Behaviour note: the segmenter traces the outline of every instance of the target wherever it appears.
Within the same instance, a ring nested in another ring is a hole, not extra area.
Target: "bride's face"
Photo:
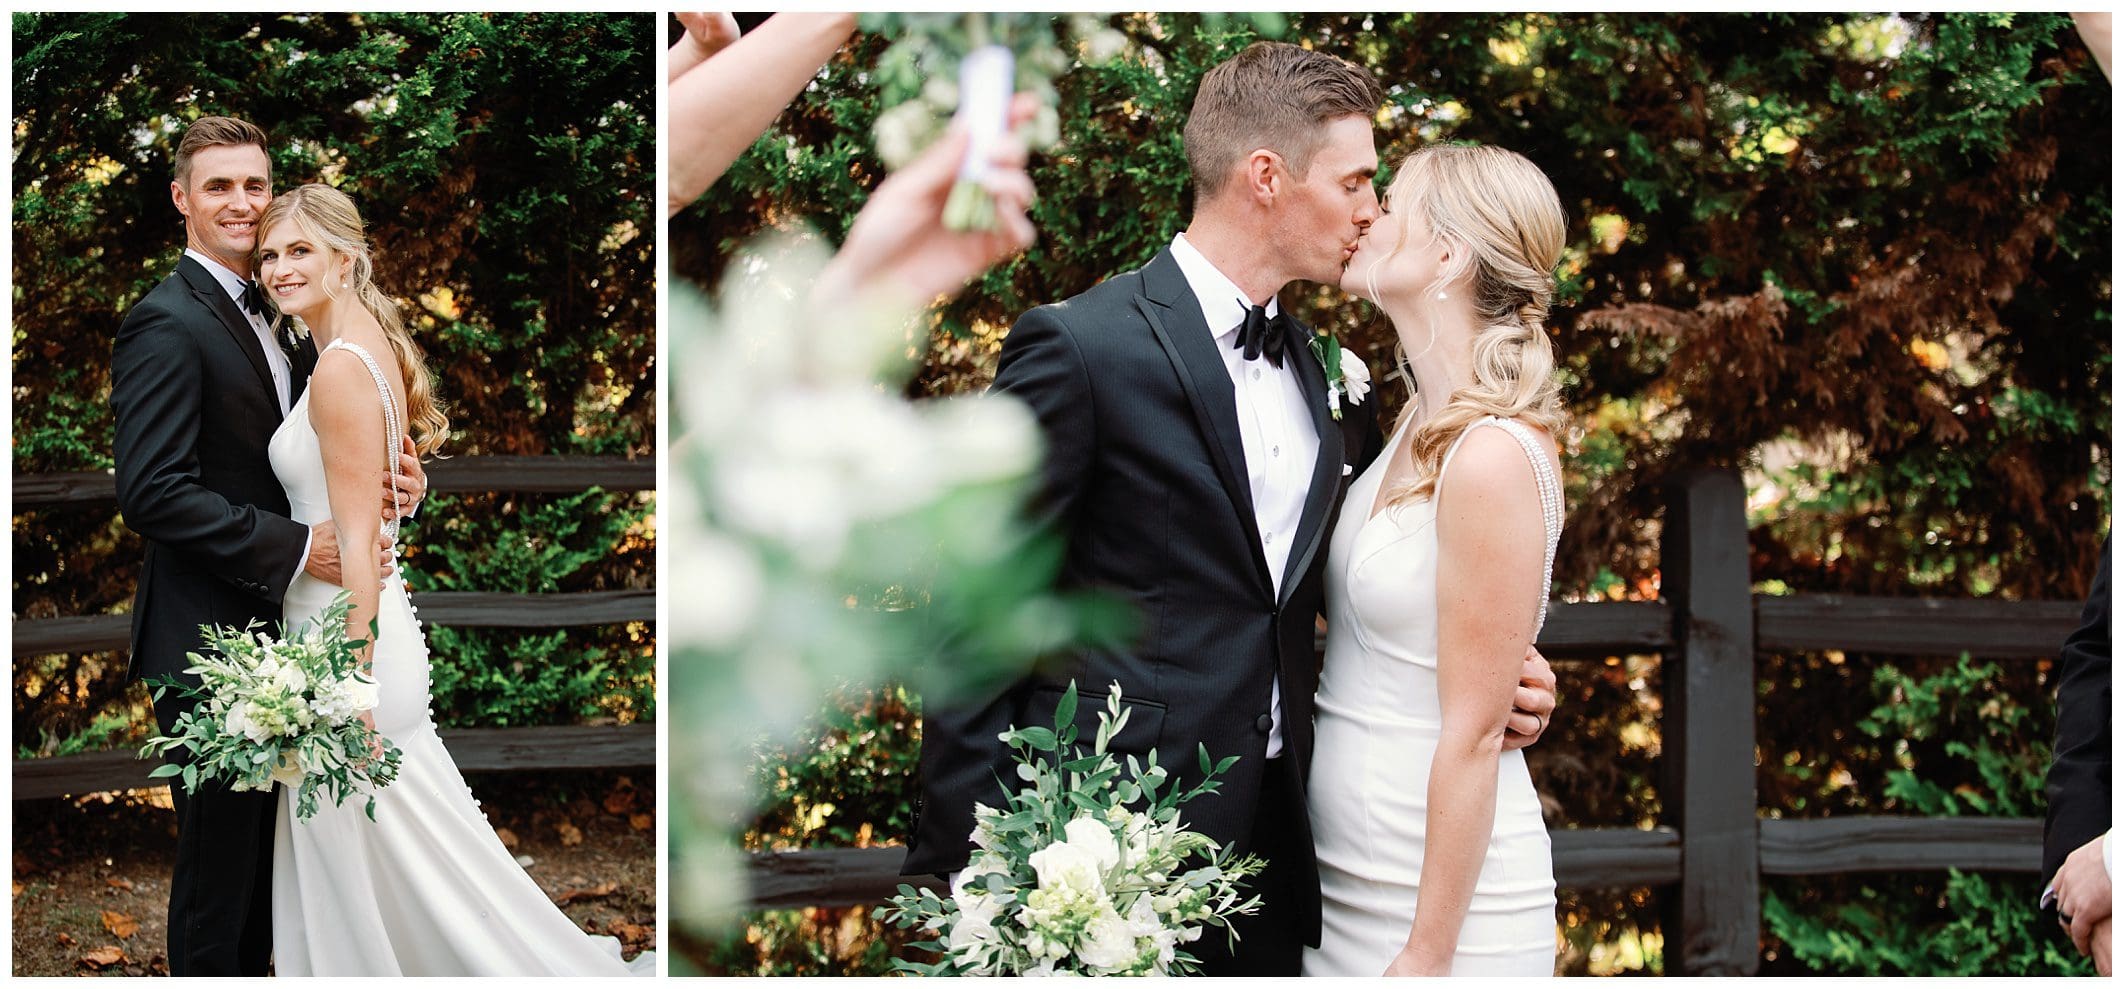
[[[326,288],[330,278],[341,277],[338,270],[346,264],[328,248],[318,244],[305,233],[299,223],[280,222],[263,232],[261,240],[257,275],[262,286],[282,312],[298,314],[315,310],[331,297]]]
[[[1439,278],[1450,255],[1446,247],[1406,196],[1395,196],[1382,203],[1381,214],[1366,231],[1344,271],[1341,286],[1344,291],[1383,307],[1420,302],[1420,295]]]

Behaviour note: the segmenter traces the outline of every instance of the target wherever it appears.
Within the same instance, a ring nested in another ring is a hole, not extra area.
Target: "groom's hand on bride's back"
[[[1523,662],[1521,680],[1514,697],[1514,709],[1508,717],[1504,747],[1508,751],[1535,744],[1548,726],[1557,705],[1557,681],[1549,662],[1531,645]]]
[[[341,552],[336,527],[330,520],[311,524],[310,552],[304,563],[304,570],[311,576],[325,583],[342,586]],[[392,569],[391,538],[380,532],[375,547],[380,573],[387,577]]]
[[[428,490],[427,479],[412,438],[404,437],[399,457],[399,469],[395,475],[387,474],[383,480],[381,501],[382,519],[386,522],[411,517]]]

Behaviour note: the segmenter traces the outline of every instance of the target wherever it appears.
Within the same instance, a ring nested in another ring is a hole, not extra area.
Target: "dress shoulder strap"
[[[1545,621],[1555,554],[1560,538],[1564,515],[1563,497],[1560,480],[1550,466],[1548,458],[1535,432],[1523,423],[1500,416],[1486,416],[1472,422],[1454,442],[1441,462],[1440,471],[1441,477],[1452,456],[1477,427],[1494,426],[1503,429],[1516,440],[1530,462],[1542,506],[1545,535],[1545,552],[1535,633],[1537,637]]]
[[[335,340],[325,348],[326,352],[336,349],[346,350],[359,358],[368,369],[377,388],[384,414],[385,432],[385,454],[388,472],[394,481],[399,476],[398,451],[403,430],[396,404],[386,376],[377,360],[366,348],[341,338]],[[395,517],[384,525],[385,532],[395,537],[399,520]],[[394,495],[398,488],[393,484]]]

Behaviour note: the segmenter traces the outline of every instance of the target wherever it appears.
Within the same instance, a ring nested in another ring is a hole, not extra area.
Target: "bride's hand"
[[[1404,947],[1390,962],[1386,970],[1381,974],[1385,977],[1443,977],[1450,974],[1449,968],[1438,967],[1425,964],[1419,960],[1411,949]]]
[[[369,740],[370,745],[369,762],[375,762],[383,757],[382,737],[377,730],[373,710],[361,712],[360,719],[370,732]]]

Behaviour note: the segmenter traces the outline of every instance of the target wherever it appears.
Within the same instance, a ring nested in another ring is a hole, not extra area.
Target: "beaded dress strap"
[[[1532,429],[1519,421],[1497,416],[1488,416],[1474,421],[1454,444],[1454,453],[1462,440],[1477,426],[1492,425],[1503,429],[1516,440],[1528,458],[1533,468],[1542,507],[1545,532],[1545,552],[1535,633],[1537,637],[1545,621],[1554,560],[1561,533],[1564,516],[1563,499],[1560,480],[1550,468],[1548,459]]]
[[[400,474],[397,452],[402,429],[395,401],[385,375],[376,359],[362,346],[337,338],[325,350],[344,349],[358,356],[367,367],[379,391],[385,418],[387,468],[394,483]],[[384,532],[395,538],[399,527],[399,516],[403,514],[401,509],[383,527]],[[395,501],[397,489],[395,482],[392,486]]]

